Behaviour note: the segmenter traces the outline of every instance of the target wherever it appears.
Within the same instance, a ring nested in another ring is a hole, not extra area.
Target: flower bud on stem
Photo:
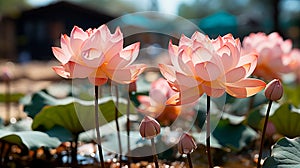
[[[153,154],[153,158],[155,163],[155,167],[158,168],[159,168],[158,161],[158,157],[156,151],[155,145],[154,138],[155,137],[160,133],[160,125],[154,118],[147,116],[146,115],[142,121],[141,120],[140,129],[140,134],[143,138],[150,139],[151,139],[152,150]]]
[[[270,111],[272,104],[273,101],[277,101],[278,100],[282,97],[283,93],[283,88],[281,83],[280,80],[276,79],[275,79],[268,83],[268,84],[266,87],[265,92],[265,96],[268,100],[269,98],[269,102],[265,119],[264,124],[263,131],[261,137],[261,141],[260,148],[257,165],[257,168],[260,168],[261,166],[262,152],[263,148],[264,140],[265,135],[268,121]]]

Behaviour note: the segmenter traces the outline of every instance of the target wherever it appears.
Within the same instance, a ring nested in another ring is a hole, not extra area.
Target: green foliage
[[[300,109],[295,108],[291,105],[287,103],[281,105],[270,118],[270,120],[274,125],[276,128],[277,132],[281,134],[290,138],[294,138],[295,137],[300,136]]]
[[[250,109],[251,111],[253,107],[254,108],[266,103],[267,101],[267,100],[264,95],[264,92],[259,92],[254,96],[246,98],[239,98],[241,99],[234,98],[230,97],[232,96],[227,96],[226,102],[228,100],[229,100],[230,106],[230,111],[235,114],[239,115],[243,115],[247,114]],[[250,104],[252,104],[251,106],[250,108]]]
[[[294,139],[284,138],[280,139],[273,147],[271,156],[266,159],[263,165],[263,168],[296,168],[300,167],[300,156],[299,158],[300,152],[300,138],[298,137]]]
[[[56,138],[52,138],[50,137],[45,133],[37,131],[29,131],[13,132],[0,130],[0,139],[5,142],[17,145],[25,149],[35,150],[36,149],[42,146],[46,147],[53,148],[57,147],[61,142]]]
[[[86,130],[90,129],[95,128],[94,119],[94,105],[84,105],[77,102],[73,102],[65,105],[48,106],[44,107],[34,118],[32,125],[32,130],[39,130],[44,131],[52,129],[55,126],[60,126],[65,128],[73,134],[78,134]],[[110,121],[114,120],[114,113],[115,105],[113,99],[106,99],[106,101],[100,101],[99,110],[102,115],[99,116],[100,126],[105,124]],[[119,111],[125,111],[126,105],[120,101],[119,106]]]
[[[27,0],[0,0],[0,15],[3,14],[13,14],[20,11],[20,10],[24,9],[28,9],[30,7],[29,4],[25,1]]]
[[[60,141],[65,142],[69,141],[73,141],[74,137],[70,131],[61,126],[55,126],[51,129],[46,131],[45,133],[49,135],[51,137],[55,137],[59,139]]]
[[[262,123],[262,119],[263,121],[264,117],[260,112],[260,108],[256,108],[252,110],[248,115],[245,121],[247,125],[248,125],[253,128],[257,130],[261,130],[263,126]]]
[[[223,117],[219,122],[216,127],[213,131],[211,135],[211,147],[216,148],[230,148],[231,150],[238,151],[242,150],[245,147],[251,142],[257,138],[257,134],[253,129],[248,126],[243,124],[244,118],[244,117],[229,115],[231,114],[223,114]],[[200,133],[192,133],[193,137],[194,137],[198,144],[202,144],[204,145],[206,144],[205,139],[206,136],[204,131]]]
[[[74,102],[74,98],[70,97],[69,97],[62,99],[57,99],[54,97],[50,95],[44,90],[37,92],[32,95],[24,97],[21,101],[22,104],[24,104],[24,112],[26,112],[29,117],[34,118],[36,114],[40,112],[44,106],[49,105],[59,105],[71,103],[73,100]]]
[[[284,85],[284,93],[286,101],[291,103],[292,104],[297,107],[300,108],[300,85],[295,85],[297,86],[291,85]]]
[[[216,140],[217,138],[218,143],[224,147],[228,147],[235,151],[239,151],[245,147],[251,142],[256,139],[257,135],[257,133],[252,129],[250,127],[240,123],[235,125],[230,123],[229,119],[224,120],[223,118],[218,124],[215,130],[213,131],[212,135],[213,135]]]
[[[11,94],[10,94],[9,98],[9,102],[18,102],[23,96],[24,98],[24,94],[20,93],[13,93]],[[1,95],[0,93],[0,102],[3,103],[8,101],[7,98],[7,96],[6,95],[2,93]]]
[[[257,130],[262,130],[263,128],[264,121],[267,110],[268,104],[261,104],[263,105],[256,106],[250,111],[246,118],[245,123],[246,124],[253,128]],[[272,116],[275,112],[281,105],[279,103],[273,102],[271,107],[269,116]]]

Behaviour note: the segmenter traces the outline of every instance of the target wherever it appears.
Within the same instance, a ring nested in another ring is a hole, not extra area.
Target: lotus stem
[[[130,95],[128,95],[127,100],[127,107],[126,112],[127,120],[126,124],[127,136],[127,143],[128,159],[128,167],[130,168],[131,163],[130,154],[131,156],[130,141],[130,120],[129,116],[130,112]],[[131,94],[130,92],[129,94]]]
[[[120,155],[119,153],[119,160],[121,164],[122,161],[122,147],[120,133],[120,129],[118,119],[119,109],[118,111],[119,103],[119,98],[118,87],[119,86],[115,85],[116,98],[115,113],[115,121],[117,132],[118,143],[119,151]]]
[[[257,164],[257,168],[260,168],[261,166],[260,162],[261,162],[262,157],[262,153],[264,141],[265,134],[267,126],[269,115],[272,104],[273,101],[271,100],[269,100],[269,102],[266,115],[264,123],[263,131],[261,136],[261,140],[259,154]]]
[[[74,134],[73,137],[73,143],[71,140],[71,160],[72,158],[71,163],[71,165],[76,167],[78,164],[77,154],[78,148],[78,140],[79,134]]]
[[[151,143],[153,155],[153,158],[155,165],[156,168],[159,168],[158,159],[158,158],[155,145],[154,138],[151,138]]]
[[[255,100],[255,95],[251,96],[249,99],[248,112],[249,113],[252,108],[253,108]]]
[[[10,107],[11,97],[10,84],[10,80],[6,80],[8,81],[5,81],[6,91],[5,96],[5,100],[6,114],[6,118],[5,125],[8,125],[10,122],[10,110],[11,112]]]
[[[188,153],[187,156],[189,167],[189,168],[193,168],[193,166],[190,153]]]
[[[206,120],[207,120],[206,124],[207,122],[206,127],[206,147],[208,159],[209,168],[213,168],[212,160],[211,156],[210,145],[210,96],[207,95],[207,116]]]
[[[100,159],[100,163],[102,168],[105,168],[103,153],[102,149],[101,140],[100,129],[99,118],[99,114],[98,97],[98,92],[99,86],[95,86],[95,113],[95,117],[96,133],[97,145]]]

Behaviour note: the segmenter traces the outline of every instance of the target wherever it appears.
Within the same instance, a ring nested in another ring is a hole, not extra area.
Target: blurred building
[[[31,60],[48,60],[54,58],[51,49],[52,46],[59,46],[60,39],[60,35],[65,33],[69,35],[74,25],[76,25],[84,29],[92,28],[96,28],[103,24],[115,18],[107,14],[80,6],[69,2],[61,1],[56,3],[22,12],[18,17],[14,18],[5,17],[0,20],[0,58],[8,59],[14,61],[25,62]]]

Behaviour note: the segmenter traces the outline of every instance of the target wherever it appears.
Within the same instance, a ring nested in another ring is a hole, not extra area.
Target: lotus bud
[[[197,146],[193,138],[193,137],[186,133],[183,133],[180,138],[178,145],[178,152],[181,154],[189,154],[193,152],[197,147]]]
[[[129,91],[130,93],[138,91],[137,90],[136,81],[135,81],[129,84]]]
[[[154,118],[147,116],[145,116],[143,120],[141,122],[140,127],[139,125],[140,130],[140,134],[143,138],[150,139],[151,139],[157,136],[160,132],[160,125]]]
[[[274,101],[278,100],[282,97],[283,93],[283,87],[279,79],[275,79],[273,80],[267,84],[265,91],[265,95],[267,99]]]
[[[4,68],[2,71],[2,76],[1,77],[3,81],[7,81],[11,80],[12,76],[12,75],[7,68]]]

